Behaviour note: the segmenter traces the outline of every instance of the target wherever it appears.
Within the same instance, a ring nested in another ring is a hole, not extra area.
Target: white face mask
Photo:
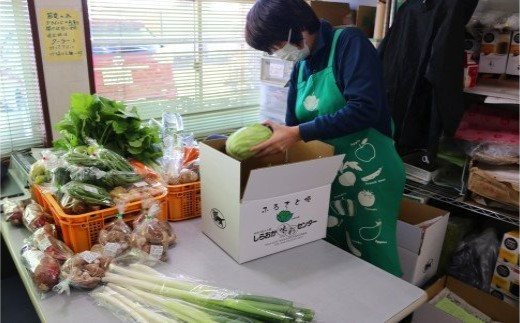
[[[306,43],[303,40],[304,46],[302,49],[298,49],[297,47],[290,43],[290,36],[291,38],[292,28],[289,32],[289,37],[287,43],[281,48],[275,51],[273,54],[274,55],[281,59],[291,61],[296,61],[305,59],[310,54],[310,50]]]

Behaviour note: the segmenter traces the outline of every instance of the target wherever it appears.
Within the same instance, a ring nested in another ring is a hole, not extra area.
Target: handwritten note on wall
[[[62,61],[81,60],[84,54],[83,43],[84,41],[79,10],[65,9],[59,9],[55,10],[49,9],[42,9],[40,12],[40,32],[43,39],[44,55],[44,59],[51,62]]]

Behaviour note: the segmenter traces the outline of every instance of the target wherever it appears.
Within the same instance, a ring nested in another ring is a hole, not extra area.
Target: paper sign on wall
[[[81,60],[84,54],[83,43],[83,34],[81,26],[80,11],[71,9],[42,9],[40,12],[40,30],[43,40],[44,60],[53,62],[60,61]]]

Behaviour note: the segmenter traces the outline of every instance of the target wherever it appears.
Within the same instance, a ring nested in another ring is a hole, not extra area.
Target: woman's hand
[[[278,124],[274,123],[270,121],[264,121],[263,124],[270,127],[273,131],[273,134],[271,138],[264,142],[251,148],[251,151],[257,151],[259,152],[254,156],[261,157],[282,152],[289,148],[291,146],[298,141],[301,140],[298,126],[291,127]]]

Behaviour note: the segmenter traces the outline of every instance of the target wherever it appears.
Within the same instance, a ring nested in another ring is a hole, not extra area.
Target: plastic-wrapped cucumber
[[[127,172],[134,172],[132,165],[124,158],[118,154],[110,150],[101,148],[103,149],[99,149],[98,154],[99,159],[104,163],[106,169]]]
[[[104,167],[106,167],[104,162],[99,158],[95,156],[91,156],[84,153],[73,151],[70,152],[64,155],[65,160],[69,163],[73,165],[88,167],[106,168]]]
[[[133,183],[140,181],[142,177],[136,173],[132,171],[133,172],[118,171],[114,170],[108,171],[104,171],[94,167],[73,167],[71,170],[71,179],[80,182],[100,186],[107,189],[111,189],[118,186],[127,186]]]
[[[71,197],[88,204],[100,205],[109,206],[113,206],[114,203],[108,192],[103,188],[93,185],[79,182],[75,181],[71,181],[62,187],[62,192],[71,196]]]

